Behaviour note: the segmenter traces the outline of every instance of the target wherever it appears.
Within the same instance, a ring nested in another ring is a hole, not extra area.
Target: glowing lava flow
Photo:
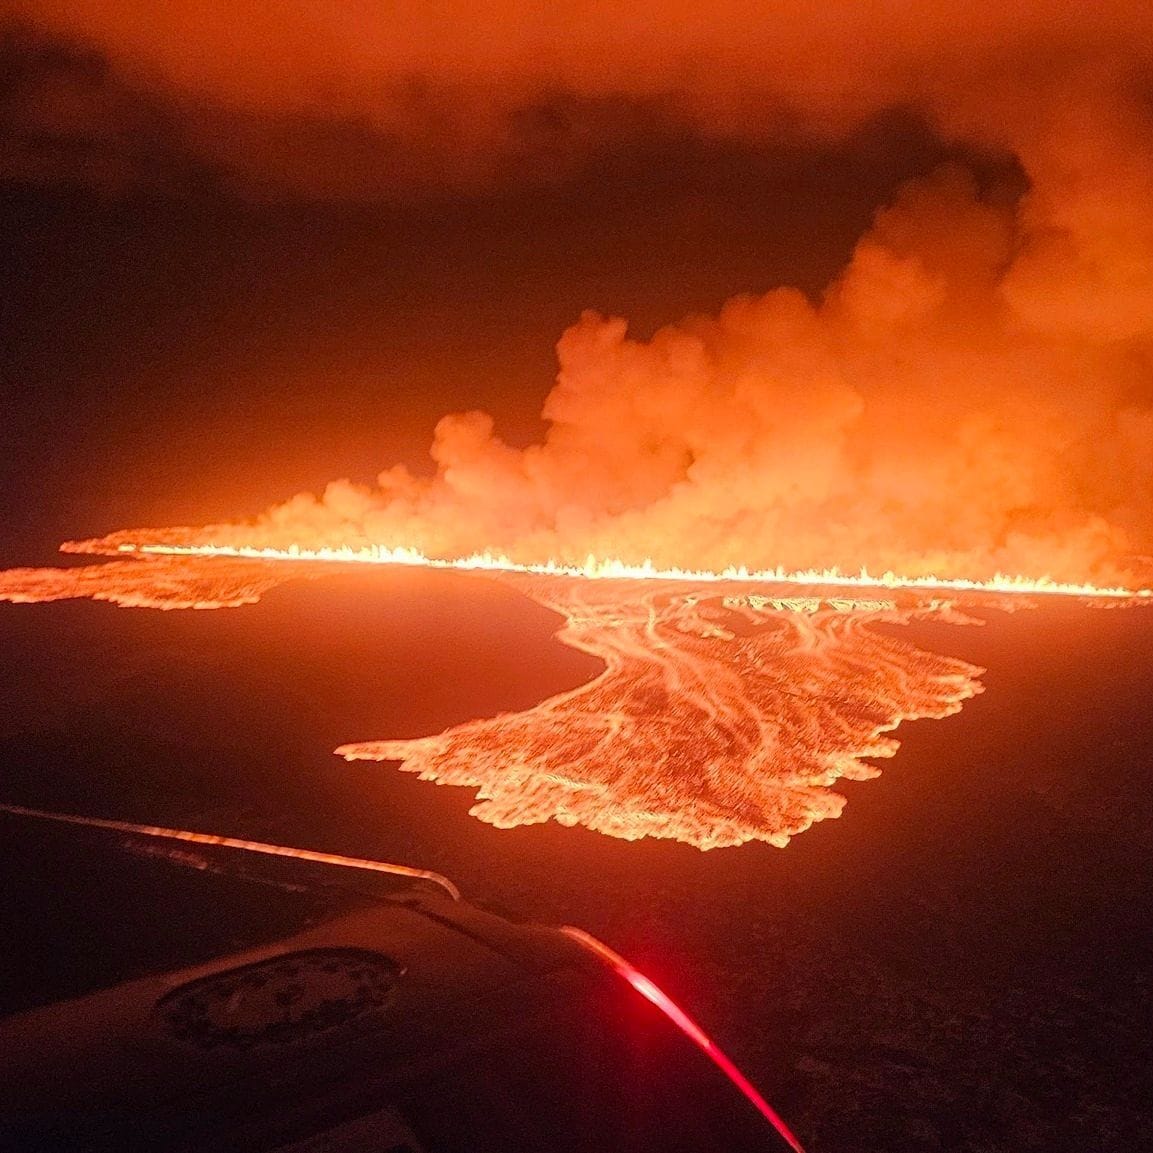
[[[832,788],[839,778],[864,779],[879,773],[869,759],[893,756],[898,742],[887,734],[906,719],[947,716],[981,690],[976,666],[921,650],[870,625],[907,623],[921,617],[961,622],[967,620],[933,592],[997,594],[1000,603],[1028,604],[1030,595],[1059,594],[1119,603],[1150,603],[1150,591],[1003,577],[980,581],[818,573],[691,573],[591,561],[583,567],[521,565],[499,556],[437,561],[405,548],[286,549],[131,540],[118,536],[64,546],[67,551],[117,557],[84,567],[0,571],[0,600],[29,602],[85,597],[136,607],[217,608],[251,603],[279,585],[370,565],[410,566],[483,572],[561,615],[560,641],[601,659],[605,669],[590,682],[519,713],[466,721],[436,735],[346,743],[336,751],[349,760],[395,761],[424,779],[476,789],[474,815],[501,828],[553,820],[622,838],[671,837],[705,849],[760,839],[779,846],[817,821],[839,815],[846,799]],[[878,598],[877,589],[903,590],[898,597]]]
[[[0,571],[0,602],[37,603],[71,599],[92,599],[134,608],[153,608],[165,610],[230,608],[258,602],[265,593],[293,579],[311,579],[324,574],[315,565],[263,564],[225,559],[211,560],[158,556],[140,560],[133,559],[69,568],[22,568]]]
[[[478,801],[470,813],[501,828],[553,819],[628,840],[649,836],[678,839],[705,850],[760,839],[780,846],[816,821],[839,815],[846,799],[829,787],[839,778],[867,779],[880,771],[862,758],[891,757],[898,743],[884,734],[908,718],[947,716],[980,691],[978,667],[929,653],[865,627],[867,622],[903,623],[924,612],[963,622],[950,609],[845,611],[821,602],[809,611],[781,611],[764,606],[701,599],[701,586],[661,588],[630,582],[583,582],[570,579],[506,577],[527,595],[567,618],[558,639],[604,660],[605,670],[593,681],[522,712],[467,722],[436,736],[346,744],[336,751],[348,759],[393,761],[429,780],[477,788]]]

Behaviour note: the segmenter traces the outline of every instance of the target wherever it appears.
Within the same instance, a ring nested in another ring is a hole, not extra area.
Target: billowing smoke
[[[118,76],[183,108],[186,147],[254,188],[321,180],[332,194],[411,178],[445,186],[560,164],[614,145],[641,108],[708,138],[766,139],[786,132],[834,137],[888,106],[914,107],[944,138],[1015,155],[1028,179],[1028,190],[983,186],[966,170],[951,166],[910,183],[878,216],[844,271],[817,303],[788,288],[730,300],[716,317],[689,317],[643,341],[629,339],[625,322],[588,313],[559,340],[560,376],[544,407],[548,436],[526,450],[509,447],[484,413],[446,416],[435,429],[432,478],[392,468],[371,488],[341,482],[273,509],[252,526],[205,530],[210,541],[407,544],[444,556],[491,548],[525,560],[598,554],[698,566],[835,566],[979,576],[996,569],[1077,577],[1118,571],[1153,545],[1153,8],[1122,2],[1076,11],[1055,1],[970,7],[873,3],[710,5],[707,19],[671,4],[636,4],[610,19],[593,4],[470,6],[433,18],[429,6],[311,5],[200,4],[180,16],[145,5],[43,1],[11,6],[30,25],[101,45]]]
[[[907,575],[988,576],[995,570],[1081,578],[1123,572],[1153,533],[1153,408],[1150,335],[1153,283],[1134,258],[1140,236],[1121,241],[1034,224],[1047,202],[981,191],[967,171],[950,166],[906,186],[858,244],[851,262],[818,305],[790,288],[730,300],[716,317],[691,316],[643,341],[629,339],[625,321],[587,313],[558,342],[560,373],[543,409],[549,429],[542,443],[518,450],[502,442],[488,415],[478,412],[445,416],[434,430],[435,475],[417,478],[401,466],[382,473],[375,488],[336,481],[319,498],[303,494],[263,515],[255,526],[219,526],[193,535],[211,543],[404,544],[447,557],[494,549],[520,560],[582,560],[586,554],[691,566],[891,568]],[[1116,311],[1101,311],[1108,294]]]

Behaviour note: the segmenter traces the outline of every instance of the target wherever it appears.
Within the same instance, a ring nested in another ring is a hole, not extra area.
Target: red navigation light
[[[731,1059],[709,1038],[695,1021],[652,981],[612,949],[583,930],[570,926],[564,926],[559,930],[596,955],[616,971],[638,992],[655,1005],[695,1043],[717,1066],[766,1119],[795,1153],[804,1153],[803,1148],[779,1115],[740,1071]]]

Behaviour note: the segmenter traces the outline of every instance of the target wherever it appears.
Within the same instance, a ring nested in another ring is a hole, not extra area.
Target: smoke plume
[[[302,494],[247,525],[149,534],[149,539],[273,545],[405,544],[445,557],[498,549],[519,560],[582,560],[586,554],[694,567],[866,567],[912,575],[986,576],[997,570],[1071,578],[1121,573],[1131,555],[1151,547],[1150,326],[1153,282],[1133,261],[1137,237],[1110,250],[1096,232],[1079,247],[1033,222],[1045,207],[1031,195],[1022,203],[979,188],[965,170],[948,167],[906,186],[858,244],[851,262],[818,305],[791,289],[734,298],[715,317],[691,316],[643,341],[629,339],[625,321],[587,312],[558,342],[559,376],[543,407],[549,430],[541,443],[518,450],[502,442],[490,416],[475,412],[445,416],[434,429],[432,477],[418,477],[399,466],[382,473],[374,488],[336,481],[319,497]],[[1116,311],[1102,313],[1102,295],[1116,298]],[[1091,260],[1092,279],[1069,266]]]
[[[891,0],[784,0],[771,6],[726,0],[703,7],[652,0],[617,6],[570,0],[544,5],[511,0],[480,5],[435,5],[416,0],[384,6],[363,0],[327,5],[291,0],[272,6],[251,0],[155,5],[136,0],[2,0],[18,65],[9,67],[2,110],[16,145],[8,163],[28,176],[66,163],[70,146],[92,165],[145,165],[140,140],[194,157],[201,173],[256,195],[373,196],[399,186],[441,190],[491,181],[559,178],[605,151],[626,149],[662,125],[700,137],[751,142],[807,137],[836,138],[886,108],[914,108],[945,136],[1024,154],[1034,176],[1094,179],[1086,163],[1103,163],[1121,181],[1124,154],[1142,131],[1153,52],[1153,13],[1140,0],[1112,0],[1079,9],[1060,0],[970,5],[960,21],[953,5],[933,0],[915,6]],[[1037,203],[1036,216],[1066,216],[1058,203]]]
[[[607,555],[694,566],[860,566],[976,577],[997,569],[1075,578],[1116,572],[1153,548],[1153,12],[1147,4],[1113,3],[1078,12],[1050,0],[969,8],[962,27],[953,5],[881,3],[712,5],[706,17],[689,6],[636,4],[609,16],[592,4],[459,6],[448,14],[423,5],[277,5],[207,2],[185,10],[91,0],[17,2],[7,8],[35,31],[96,47],[117,83],[178,108],[179,146],[241,188],[340,196],[414,184],[447,189],[564,170],[631,142],[655,119],[708,139],[836,138],[886,107],[913,107],[944,139],[1015,156],[1029,181],[1026,189],[985,186],[959,166],[924,174],[881,210],[844,270],[818,302],[786,288],[730,300],[716,316],[690,316],[644,340],[630,339],[624,320],[587,313],[560,338],[558,381],[545,402],[546,438],[525,450],[508,446],[485,413],[447,415],[434,429],[432,477],[390,468],[373,488],[340,482],[272,509],[254,525],[203,529],[198,538],[221,543],[400,543],[445,556],[492,548],[523,560]],[[18,123],[74,126],[93,112],[81,92],[28,81]]]

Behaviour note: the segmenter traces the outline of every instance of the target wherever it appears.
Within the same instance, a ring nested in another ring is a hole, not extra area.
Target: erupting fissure
[[[238,545],[121,543],[114,547],[118,554],[218,557],[248,560],[390,565],[587,578],[591,579],[725,582],[922,591],[1016,593],[1119,599],[1141,599],[1153,597],[1153,589],[1054,580],[1047,576],[1034,577],[998,573],[985,580],[933,576],[903,576],[890,571],[875,576],[863,568],[857,573],[844,573],[834,567],[789,572],[782,567],[751,570],[743,566],[714,571],[674,567],[662,569],[648,560],[636,565],[612,558],[599,559],[591,555],[580,565],[549,559],[542,563],[525,563],[487,552],[454,559],[432,558],[413,548],[378,545],[329,547],[290,546],[283,548]],[[68,551],[103,551],[98,540],[63,546]]]
[[[647,570],[622,575],[596,569],[594,581],[555,568],[542,571],[490,561],[427,562],[434,567],[476,568],[562,616],[561,642],[599,658],[605,669],[588,683],[521,712],[459,723],[436,736],[349,743],[336,750],[348,760],[390,760],[426,779],[477,789],[473,814],[501,828],[553,819],[629,840],[649,836],[678,839],[703,849],[761,839],[780,846],[816,821],[839,815],[845,798],[831,789],[839,778],[865,779],[879,772],[866,758],[892,757],[898,744],[886,733],[908,718],[947,715],[980,690],[979,668],[926,652],[866,627],[871,622],[904,623],[921,616],[964,623],[946,599],[921,597],[901,609],[894,600],[834,593],[804,597],[788,586],[769,596],[763,583],[725,584],[707,575],[640,579]],[[87,596],[136,607],[215,608],[254,602],[277,585],[352,570],[353,565],[311,563],[307,550],[285,550],[282,559],[230,549],[222,554],[141,548],[122,558],[76,568],[14,570],[0,574],[0,599],[35,601]],[[416,553],[373,553],[378,563],[421,563]],[[350,555],[334,549],[325,559],[343,561]]]

